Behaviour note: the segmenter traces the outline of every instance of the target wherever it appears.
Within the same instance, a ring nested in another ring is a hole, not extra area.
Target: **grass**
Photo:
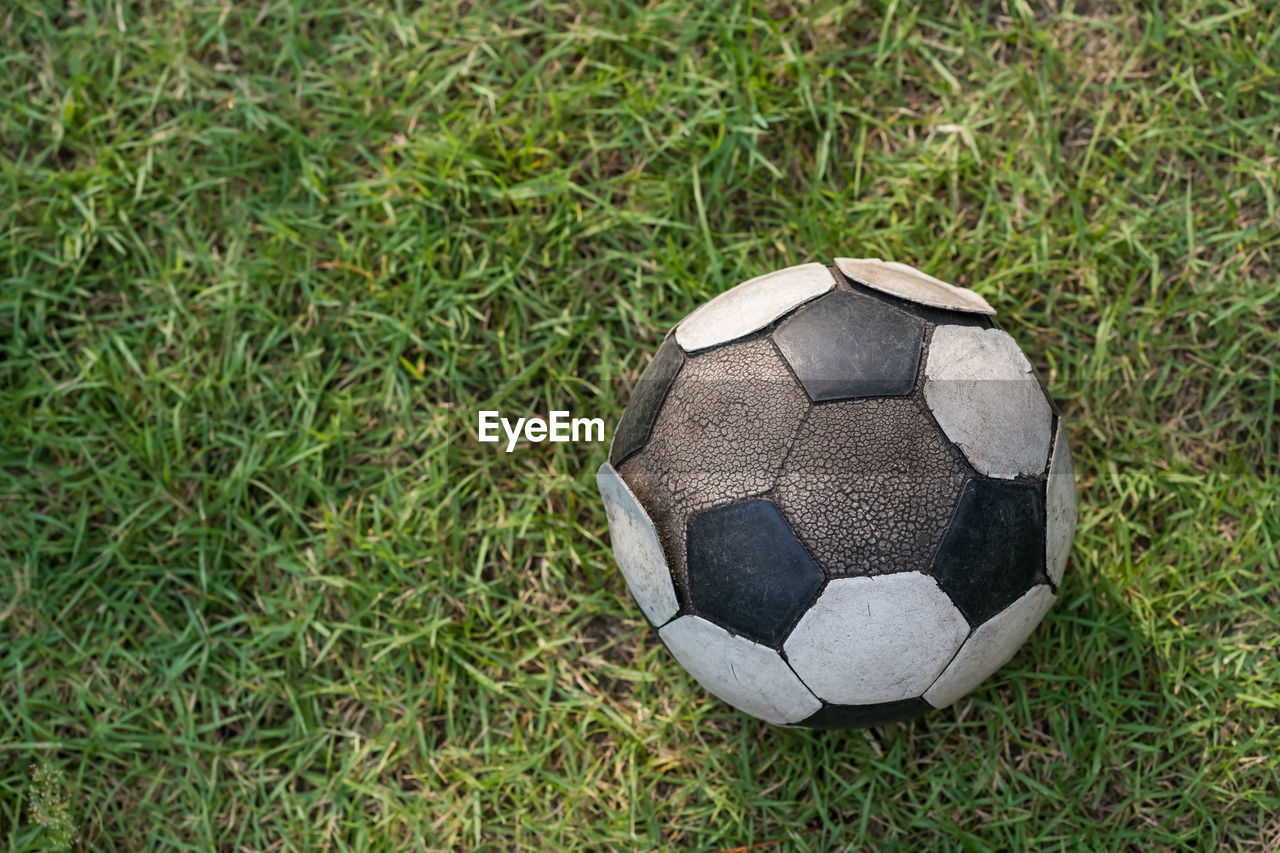
[[[1280,850],[1280,380],[1280,211],[1280,11],[1246,2],[907,4],[688,4],[263,2],[16,3],[0,12],[0,839],[6,849],[838,850],[843,849]],[[769,268],[842,254],[902,259],[983,293],[1031,356],[1070,419],[1083,509],[1062,600],[1016,658],[971,697],[918,723],[834,735],[772,729],[707,698],[646,629],[613,566],[593,478],[605,445],[531,445],[509,455],[474,438],[479,408],[517,416],[559,407],[613,422],[665,329],[710,295]]]

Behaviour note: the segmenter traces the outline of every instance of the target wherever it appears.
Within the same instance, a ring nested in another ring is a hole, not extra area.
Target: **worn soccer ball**
[[[898,263],[838,258],[832,268],[811,262],[747,280],[697,309],[671,331],[635,387],[596,480],[605,504],[615,558],[634,599],[671,653],[706,689],[732,706],[771,723],[817,728],[873,726],[911,718],[957,701],[1009,660],[1051,607],[1061,583],[1076,519],[1074,474],[1063,423],[1019,346],[991,320],[994,311],[982,297]]]

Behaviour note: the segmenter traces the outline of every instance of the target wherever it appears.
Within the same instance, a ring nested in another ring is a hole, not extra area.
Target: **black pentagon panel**
[[[925,328],[925,323],[880,301],[848,291],[835,291],[804,306],[781,324],[773,334],[774,341],[813,401],[824,401],[872,396],[900,396],[910,393],[914,387],[921,359]]]
[[[755,499],[701,512],[689,519],[687,536],[689,589],[693,611],[749,638],[771,646],[778,646],[822,586],[824,576],[792,532],[776,506],[767,499]]]
[[[967,483],[955,514],[939,547],[931,571],[971,625],[976,627],[1017,599],[1045,575],[1045,508],[1040,488],[1032,483],[978,478]]]
[[[833,576],[864,576],[928,569],[959,500],[968,471],[959,454],[916,398],[882,398],[837,402],[813,407],[796,437],[773,494],[790,525],[823,569]]]
[[[655,421],[671,386],[684,363],[685,357],[673,335],[669,335],[637,382],[614,435],[609,460],[615,468],[643,447],[649,439]]]
[[[681,601],[687,588],[685,536],[688,517],[696,512],[762,495],[773,487],[792,439],[811,403],[770,340],[759,339],[730,344],[689,357],[673,382],[644,447],[618,467],[618,472],[648,512],[662,541]]]
[[[865,705],[844,705],[828,704],[796,725],[809,728],[830,730],[874,727],[914,719],[934,709],[925,700],[917,698]]]

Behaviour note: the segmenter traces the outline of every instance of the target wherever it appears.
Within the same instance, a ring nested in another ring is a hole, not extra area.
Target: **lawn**
[[[12,850],[789,850],[892,849],[1280,850],[1280,209],[1280,9],[1246,2],[904,3],[589,3],[115,2],[11,2],[0,13],[0,847]],[[1069,420],[1082,509],[1061,600],[1014,660],[971,696],[918,722],[837,734],[773,729],[708,698],[645,625],[614,566],[594,476],[607,444],[479,444],[476,413],[493,408],[513,417],[561,408],[613,424],[666,329],[708,297],[767,269],[842,255],[899,259],[982,293],[1030,356]]]

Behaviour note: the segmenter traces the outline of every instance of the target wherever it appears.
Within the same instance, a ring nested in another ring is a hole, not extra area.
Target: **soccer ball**
[[[774,724],[818,728],[859,728],[908,719],[957,701],[1009,660],[1052,605],[1063,575],[1076,519],[1074,473],[1062,421],[1017,343],[991,320],[994,311],[982,297],[898,263],[838,258],[833,267],[806,263],[746,281],[697,309],[672,330],[639,380],[597,476],[617,563],[635,600],[670,652],[706,689],[732,706]]]

